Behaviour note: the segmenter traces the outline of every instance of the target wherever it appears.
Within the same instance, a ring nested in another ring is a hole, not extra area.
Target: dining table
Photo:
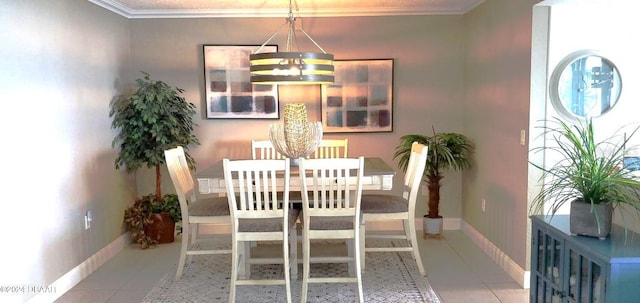
[[[393,186],[393,178],[396,172],[385,161],[378,157],[364,157],[364,167],[362,183],[363,183],[363,190],[391,190]],[[226,193],[226,186],[223,169],[223,161],[221,160],[206,169],[196,171],[195,176],[197,180],[198,190],[199,194],[217,194]],[[290,191],[300,191],[302,187],[298,173],[298,167],[292,165],[290,183]]]

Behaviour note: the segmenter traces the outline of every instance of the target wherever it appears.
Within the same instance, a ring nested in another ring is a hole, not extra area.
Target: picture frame
[[[322,85],[321,92],[321,117],[324,133],[388,132],[393,132],[393,59],[369,59],[365,60],[334,60],[335,83]]]
[[[250,83],[250,69],[249,56],[261,46],[258,45],[203,45],[205,103],[206,119],[279,119],[279,94],[277,85],[259,85]],[[260,52],[277,52],[277,45],[265,45]]]

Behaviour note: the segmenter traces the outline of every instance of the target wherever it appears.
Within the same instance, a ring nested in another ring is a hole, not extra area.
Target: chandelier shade
[[[250,62],[251,82],[259,84],[278,84],[303,82],[307,84],[313,84],[334,83],[334,74],[333,55],[324,53],[300,52],[274,52],[272,53],[260,53],[250,55]]]
[[[301,27],[297,29],[305,35],[321,52],[300,51],[297,43],[296,32],[296,18],[293,13],[292,6],[292,0],[289,0],[289,14],[286,22],[279,27],[259,48],[250,55],[250,81],[255,84],[326,84],[334,82],[334,68],[333,63],[334,59],[333,55],[325,52]],[[261,53],[260,50],[275,37],[284,26],[288,24],[288,32],[286,44],[286,50],[282,52]],[[292,50],[294,42],[297,50]]]

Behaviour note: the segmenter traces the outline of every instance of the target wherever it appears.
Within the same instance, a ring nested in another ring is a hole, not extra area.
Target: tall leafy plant
[[[470,168],[470,156],[473,150],[472,144],[469,138],[459,133],[436,133],[433,128],[433,135],[429,136],[425,135],[415,134],[405,135],[400,138],[400,143],[396,147],[394,155],[394,159],[399,158],[399,165],[405,172],[407,167],[411,153],[411,146],[413,142],[418,142],[428,147],[428,153],[424,175],[429,191],[427,218],[441,218],[439,211],[441,181],[444,177],[443,171],[448,169],[461,170]]]
[[[177,196],[173,194],[162,195],[160,166],[165,163],[164,150],[180,146],[187,148],[192,144],[199,144],[198,139],[192,134],[195,124],[192,118],[196,112],[194,104],[188,102],[180,95],[184,90],[172,87],[161,81],[151,80],[149,74],[142,72],[145,77],[136,80],[137,90],[130,94],[123,94],[114,99],[111,105],[109,116],[113,118],[111,127],[119,131],[111,143],[113,147],[119,146],[119,152],[115,162],[116,169],[126,168],[127,170],[134,171],[144,166],[155,169],[155,193],[141,196],[137,198],[133,205],[124,211],[124,222],[131,233],[132,239],[144,249],[158,242],[145,233],[145,226],[153,221],[151,215],[164,212],[171,214],[172,221],[177,222],[181,219],[180,207]],[[186,152],[187,162],[192,169],[195,165],[194,159]]]
[[[541,147],[531,150],[535,152],[544,151],[547,158],[559,160],[555,163],[548,166],[529,162],[535,167],[542,171],[541,179],[544,183],[542,189],[534,198],[531,205],[531,213],[543,213],[546,203],[550,206],[548,211],[552,216],[566,203],[576,200],[591,204],[613,203],[615,205],[628,205],[640,212],[640,182],[638,178],[633,172],[622,167],[625,154],[625,148],[639,128],[637,127],[627,134],[619,133],[597,142],[594,135],[594,127],[591,119],[574,125],[570,125],[559,119],[547,121],[543,127],[542,135],[549,140]]]
[[[118,133],[113,140],[112,147],[118,146],[120,150],[115,162],[116,170],[125,167],[129,170],[136,170],[144,165],[150,168],[155,168],[156,186],[155,194],[158,200],[162,199],[160,166],[165,163],[164,150],[178,146],[198,145],[199,141],[193,133],[195,125],[192,118],[196,114],[195,105],[187,101],[180,95],[185,90],[178,88],[174,88],[161,81],[151,80],[148,73],[142,72],[145,77],[136,80],[137,89],[134,93],[119,95],[111,104],[110,115],[113,119],[112,128],[117,129]],[[196,165],[192,156],[186,153],[187,162],[192,169]]]

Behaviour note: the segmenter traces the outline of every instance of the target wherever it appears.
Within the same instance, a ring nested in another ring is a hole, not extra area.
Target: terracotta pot
[[[613,208],[612,203],[594,204],[592,210],[592,205],[580,199],[577,199],[571,202],[570,217],[570,231],[572,235],[577,235],[597,237],[603,240],[610,234],[612,223]]]
[[[172,219],[170,213],[161,213],[157,214],[153,214],[151,217],[151,222],[144,225],[144,230],[145,234],[155,240],[160,244],[165,243],[169,243],[174,242],[175,228],[175,223]]]

